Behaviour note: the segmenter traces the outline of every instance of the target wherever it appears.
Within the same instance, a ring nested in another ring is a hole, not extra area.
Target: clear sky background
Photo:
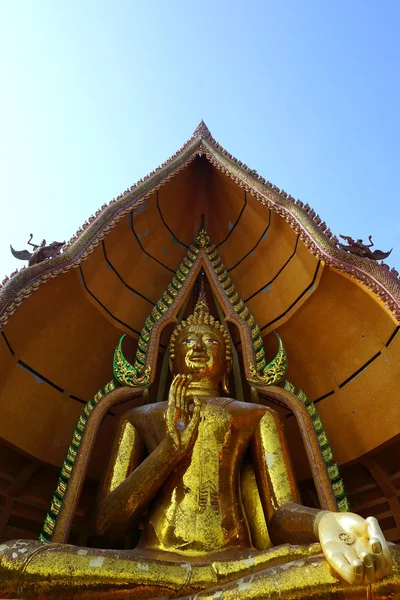
[[[31,231],[36,241],[68,240],[90,215],[169,157],[189,138],[199,121],[203,118],[214,136],[228,151],[293,196],[311,205],[336,235],[341,233],[364,239],[371,233],[378,249],[394,249],[387,262],[400,270],[399,162],[400,100],[400,1],[338,0],[193,1],[189,0],[0,0],[0,197],[1,207],[0,276],[24,265],[10,255],[9,244],[23,250]]]

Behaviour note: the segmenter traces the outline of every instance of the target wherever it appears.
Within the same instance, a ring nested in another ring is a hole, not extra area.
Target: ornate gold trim
[[[274,385],[282,380],[286,374],[288,367],[288,363],[286,351],[281,338],[277,333],[275,333],[278,339],[278,351],[276,357],[266,366],[262,372],[258,372],[253,365],[249,364],[249,369],[251,376],[249,383],[253,385],[257,384],[264,385]]]
[[[333,451],[331,447],[321,418],[315,405],[301,389],[296,390],[295,386],[290,381],[286,380],[284,385],[284,389],[298,398],[303,403],[306,408],[313,426],[315,433],[326,468],[326,469],[337,507],[340,512],[346,512],[350,510],[350,505],[346,495],[343,480],[340,475],[339,465],[335,461]]]
[[[231,155],[213,139],[205,124],[201,122],[191,138],[177,152],[158,168],[122,194],[103,207],[83,225],[67,244],[65,253],[44,262],[22,269],[9,279],[5,279],[0,294],[0,327],[4,325],[22,302],[45,281],[78,266],[84,261],[121,218],[144,202],[147,198],[180,172],[199,155],[205,155],[210,162],[263,204],[281,216],[292,228],[311,252],[326,264],[355,279],[374,293],[387,307],[396,319],[400,322],[400,283],[396,271],[367,258],[362,258],[348,253],[336,247],[337,240],[327,226],[313,210],[263,178]]]
[[[205,228],[201,228],[171,282],[145,321],[138,343],[135,361],[133,365],[126,360],[122,351],[122,343],[125,335],[121,337],[114,354],[114,377],[119,384],[134,387],[151,384],[154,378],[160,336],[165,325],[176,320],[176,316],[202,266],[208,276],[214,291],[223,306],[226,318],[236,324],[241,336],[247,380],[274,386],[283,379],[287,368],[286,351],[278,334],[279,347],[277,355],[271,363],[266,364],[263,340],[255,318],[244,303],[228,274],[220,258],[215,246],[211,241]]]

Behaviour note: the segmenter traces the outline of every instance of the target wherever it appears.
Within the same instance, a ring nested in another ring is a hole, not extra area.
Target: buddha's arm
[[[300,499],[294,476],[283,427],[281,420],[276,412],[267,408],[265,413],[257,427],[253,440],[253,461],[262,504],[271,537],[275,543],[287,542],[296,544],[317,541],[314,531],[315,521],[319,514],[324,515],[322,511],[301,506]]]
[[[137,430],[131,421],[131,411],[129,411],[122,416],[116,434],[103,481],[99,499],[100,502],[121,484],[139,465],[142,460],[144,445],[142,440]]]
[[[103,489],[103,496],[98,505],[96,523],[96,530],[100,535],[106,533],[112,527],[114,531],[124,531],[143,511],[156,494],[178,462],[190,449],[196,435],[200,414],[200,404],[197,398],[193,399],[194,404],[193,413],[190,415],[189,404],[185,398],[187,388],[191,380],[191,376],[177,375],[171,385],[165,417],[165,436],[161,444],[141,463],[141,442],[140,437],[134,426],[134,420],[136,413],[132,412],[130,418],[123,418],[116,437]],[[179,419],[185,425],[182,431],[176,426]]]
[[[126,530],[129,526],[146,508],[179,460],[179,454],[175,452],[172,444],[166,439],[141,463],[143,443],[137,431],[128,419],[121,422],[111,455],[109,465],[103,487],[102,496],[98,504],[96,523],[96,529],[99,534],[104,534],[111,528],[120,531]]]
[[[340,513],[307,508],[298,504],[299,498],[284,436],[283,427],[278,415],[273,411],[267,409],[259,424],[254,437],[254,465],[262,503],[272,540],[276,543],[288,542],[294,544],[299,544],[319,541],[326,558],[334,570],[351,584],[367,584],[390,573],[391,569],[391,560],[387,543],[376,519],[372,517],[365,520],[354,513]]]

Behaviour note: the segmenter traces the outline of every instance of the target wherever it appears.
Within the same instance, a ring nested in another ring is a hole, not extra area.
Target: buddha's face
[[[191,374],[194,381],[207,380],[217,386],[222,380],[227,370],[225,340],[219,331],[211,326],[205,324],[203,325],[191,325],[182,330],[175,343],[175,356],[173,364],[173,370],[174,374]]]

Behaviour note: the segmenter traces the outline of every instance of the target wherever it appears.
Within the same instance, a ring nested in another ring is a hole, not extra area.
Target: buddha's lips
[[[185,360],[187,366],[193,373],[197,372],[197,373],[201,372],[209,366],[210,358],[207,353],[197,351],[190,355],[186,355]]]

